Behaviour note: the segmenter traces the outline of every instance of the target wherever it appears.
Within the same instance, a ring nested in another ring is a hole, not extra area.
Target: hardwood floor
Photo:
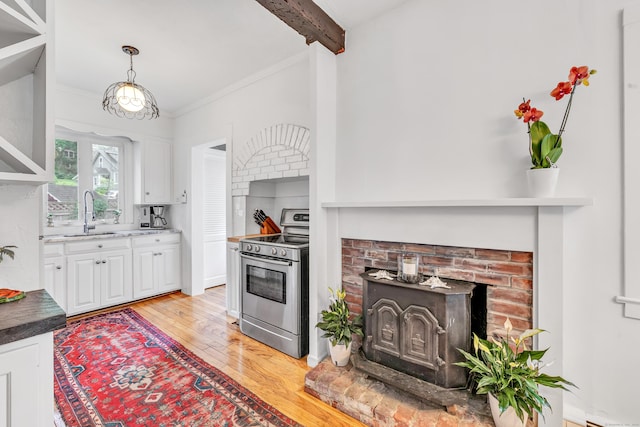
[[[178,292],[139,302],[129,305],[145,318],[207,362],[225,373],[287,416],[308,427],[323,426],[365,426],[363,424],[304,392],[304,377],[309,368],[306,363],[306,357],[299,360],[286,355],[244,335],[240,331],[233,318],[226,316],[225,305],[225,286],[207,289],[203,295],[191,297]]]

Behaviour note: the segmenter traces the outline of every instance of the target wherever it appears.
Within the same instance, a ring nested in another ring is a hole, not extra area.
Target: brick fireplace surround
[[[454,247],[365,240],[342,239],[342,285],[346,292],[350,311],[356,314],[361,314],[363,284],[360,275],[369,267],[393,270],[397,269],[397,255],[402,252],[410,252],[420,255],[421,273],[428,276],[436,275],[443,279],[447,278],[489,285],[487,289],[487,336],[496,333],[502,328],[508,315],[516,333],[520,332],[532,327],[532,307],[533,295],[532,264],[533,254],[529,252]]]
[[[442,280],[455,279],[487,285],[487,335],[500,334],[507,316],[513,325],[515,334],[532,327],[533,281],[533,254],[529,252],[442,246],[368,240],[342,239],[342,285],[347,294],[347,300],[351,313],[360,314],[362,309],[363,282],[359,275],[369,268],[396,270],[398,254],[404,251],[420,255],[421,271],[426,276],[438,275]],[[368,378],[351,367],[343,368],[333,367],[329,361],[325,360],[307,374],[304,390],[368,425],[389,427],[394,426],[400,427],[429,426],[435,427],[464,426],[489,426],[493,424],[482,400],[471,399],[466,407],[451,407],[446,410],[434,408],[406,394],[392,390],[385,384]]]

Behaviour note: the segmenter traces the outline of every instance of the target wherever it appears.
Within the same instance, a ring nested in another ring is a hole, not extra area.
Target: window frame
[[[121,154],[118,161],[117,179],[118,183],[118,204],[122,213],[119,219],[119,225],[132,225],[134,221],[134,205],[133,200],[134,184],[133,161],[134,163],[133,140],[125,136],[112,136],[100,135],[93,132],[81,132],[56,125],[55,132],[55,139],[63,139],[77,142],[78,178],[78,220],[68,220],[54,221],[53,226],[57,232],[72,232],[78,227],[82,227],[84,223],[83,213],[85,208],[82,196],[86,188],[87,184],[91,184],[93,189],[93,161],[92,148],[94,144],[117,146],[120,150]],[[43,200],[45,216],[48,211],[47,191],[45,186],[43,190]],[[110,226],[114,221],[105,222],[97,221],[97,226]]]

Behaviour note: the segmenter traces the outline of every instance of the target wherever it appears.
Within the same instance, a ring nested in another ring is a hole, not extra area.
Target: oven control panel
[[[262,257],[269,257],[286,260],[297,260],[300,258],[299,251],[293,249],[261,244],[257,243],[241,242],[240,251],[246,255],[256,255]]]

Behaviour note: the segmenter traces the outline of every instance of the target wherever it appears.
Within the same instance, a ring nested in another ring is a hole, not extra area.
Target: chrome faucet
[[[83,230],[85,234],[88,234],[90,230],[95,229],[95,225],[88,225],[88,211],[87,194],[91,195],[92,209],[92,221],[95,221],[95,200],[93,194],[90,190],[85,190],[83,198],[84,200],[84,228]]]

